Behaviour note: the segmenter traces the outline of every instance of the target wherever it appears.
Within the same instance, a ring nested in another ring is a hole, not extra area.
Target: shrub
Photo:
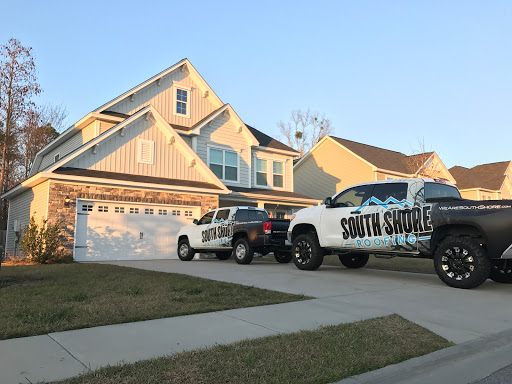
[[[23,230],[23,235],[20,242],[21,248],[28,260],[41,264],[65,262],[69,262],[69,256],[66,256],[62,251],[62,242],[60,236],[60,223],[58,222],[52,225],[48,224],[47,220],[43,220],[40,226],[37,224],[34,217],[31,217],[29,225]]]

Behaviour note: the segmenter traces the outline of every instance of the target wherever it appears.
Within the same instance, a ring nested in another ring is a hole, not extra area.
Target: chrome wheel
[[[180,256],[185,257],[188,255],[189,249],[188,245],[184,243],[180,246],[179,252],[180,254]]]
[[[246,247],[242,244],[240,244],[236,247],[235,254],[238,259],[242,259],[245,257],[246,253]]]
[[[458,247],[454,246],[454,247],[447,248],[442,257],[442,268],[448,277],[459,281],[470,277],[472,272],[475,270],[475,261],[473,257],[466,248]]]
[[[311,258],[312,251],[311,246],[308,242],[303,240],[303,241],[298,242],[295,248],[295,259],[301,264],[307,264],[310,262]]]

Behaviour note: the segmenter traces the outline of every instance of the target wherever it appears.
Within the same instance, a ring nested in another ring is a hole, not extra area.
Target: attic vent
[[[154,160],[154,141],[144,140],[139,140],[138,142],[138,146],[139,160],[138,158],[139,163],[152,164],[153,164]]]

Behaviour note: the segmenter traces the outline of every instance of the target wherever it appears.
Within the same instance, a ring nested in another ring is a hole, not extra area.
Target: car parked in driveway
[[[218,259],[223,260],[230,258],[232,254],[238,264],[249,264],[253,259],[255,251],[263,255],[273,252],[276,260],[281,263],[291,262],[290,245],[287,241],[287,231],[290,221],[285,219],[278,219],[270,218],[266,210],[253,207],[235,207],[221,208],[209,211],[198,220],[194,220],[193,224],[181,228],[177,236],[178,244],[177,252],[180,259],[187,262],[192,259],[196,253],[214,252]]]
[[[292,255],[295,265],[301,270],[315,270],[321,266],[325,252],[338,254],[342,264],[349,268],[360,268],[366,264],[370,254],[393,256],[402,256],[433,259],[436,272],[440,279],[449,286],[460,288],[475,288],[490,278],[499,283],[512,283],[512,200],[474,201],[462,199],[456,186],[443,180],[433,179],[398,179],[359,184],[348,188],[325,200],[324,205],[303,209],[293,217],[287,234],[292,246]]]

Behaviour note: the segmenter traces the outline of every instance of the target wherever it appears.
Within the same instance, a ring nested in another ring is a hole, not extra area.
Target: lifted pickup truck
[[[253,259],[254,251],[264,255],[272,251],[276,260],[281,263],[287,263],[291,261],[290,246],[286,244],[287,231],[290,221],[283,219],[270,219],[267,210],[251,207],[229,207],[209,211],[199,221],[194,219],[194,224],[181,228],[177,236],[178,244],[177,254],[182,261],[190,261],[197,252],[214,252],[219,260],[229,259],[233,255],[238,264],[249,264]]]
[[[289,240],[292,244],[292,258],[298,268],[304,270],[315,270],[321,266],[325,252],[337,254],[342,264],[349,268],[360,268],[366,264],[370,254],[392,256],[403,256],[433,259],[437,275],[447,285],[458,288],[474,288],[484,283],[488,277],[499,283],[512,283],[512,200],[482,201],[463,200],[455,186],[442,180],[432,179],[397,179],[355,185],[327,198],[324,205],[303,209],[292,218],[288,233]]]

